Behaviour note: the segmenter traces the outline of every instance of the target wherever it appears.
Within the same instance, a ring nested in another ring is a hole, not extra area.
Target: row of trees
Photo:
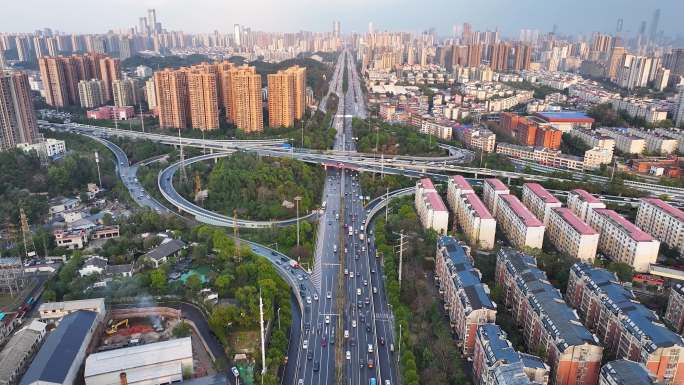
[[[388,298],[395,315],[395,329],[402,328],[401,345],[400,368],[404,384],[413,385],[420,383],[441,384],[469,384],[456,344],[451,337],[449,325],[439,303],[438,296],[430,279],[425,278],[435,269],[432,259],[435,247],[437,234],[433,231],[423,231],[409,197],[392,202],[390,210],[391,214],[386,224],[383,217],[375,224],[375,238],[379,253],[384,261],[385,282]],[[394,252],[398,239],[397,234],[401,229],[412,231],[405,234],[411,237],[404,250],[403,271],[401,286],[398,280],[398,257]]]
[[[648,123],[643,118],[633,117],[628,114],[624,111],[618,111],[614,109],[610,103],[606,103],[593,106],[588,110],[588,114],[595,119],[595,127],[643,127],[648,129],[656,127],[670,128],[674,126],[673,122],[669,119],[654,123]]]

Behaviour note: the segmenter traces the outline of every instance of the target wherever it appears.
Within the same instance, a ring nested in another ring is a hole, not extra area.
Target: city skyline
[[[658,30],[674,37],[682,37],[684,30],[676,21],[676,15],[684,13],[684,3],[673,0],[665,0],[657,3],[611,0],[596,2],[582,0],[569,4],[541,3],[536,0],[521,0],[515,3],[505,0],[492,0],[474,5],[465,1],[431,0],[429,6],[422,2],[378,0],[370,4],[360,0],[346,1],[336,0],[322,4],[309,0],[254,0],[247,6],[241,4],[238,8],[217,0],[200,0],[193,2],[193,9],[200,10],[205,17],[188,19],[188,4],[170,0],[119,0],[113,4],[96,4],[82,0],[67,0],[57,9],[45,0],[38,0],[44,12],[34,12],[39,8],[28,9],[19,3],[6,4],[7,11],[17,16],[5,21],[3,32],[29,32],[46,27],[70,33],[103,33],[107,31],[124,29],[136,24],[138,14],[144,15],[147,8],[157,7],[157,18],[168,30],[182,30],[189,33],[199,33],[215,31],[230,32],[234,24],[242,24],[258,30],[280,32],[304,30],[332,31],[332,20],[340,20],[343,33],[354,32],[367,32],[369,22],[373,23],[375,30],[403,30],[415,32],[435,28],[439,35],[451,35],[453,25],[469,22],[481,30],[499,28],[505,36],[516,37],[520,29],[556,30],[562,34],[589,34],[594,31],[615,32],[618,18],[624,20],[623,33],[636,34],[644,20],[650,29],[653,12],[658,8],[661,12]],[[101,18],[88,17],[95,13],[108,15],[108,21],[103,24]],[[294,8],[306,11],[293,13]],[[31,20],[33,24],[27,25],[25,20]],[[451,8],[454,12],[443,12]]]

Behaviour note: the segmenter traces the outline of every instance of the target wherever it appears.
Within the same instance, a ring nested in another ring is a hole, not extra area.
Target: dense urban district
[[[366,32],[343,33],[338,20],[328,32],[267,33],[236,24],[232,31],[194,34],[168,29],[151,8],[133,27],[96,34],[66,33],[46,28],[30,33],[0,31],[0,385],[75,384],[98,385],[228,384],[295,385],[466,385],[684,385],[684,47],[682,37],[669,37],[659,29],[660,9],[637,30],[626,31],[620,18],[614,31],[572,35],[524,28],[514,37],[462,23],[450,34],[377,31],[371,22]]]

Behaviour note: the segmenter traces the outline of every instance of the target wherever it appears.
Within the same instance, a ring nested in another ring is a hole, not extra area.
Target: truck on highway
[[[373,351],[373,344],[368,344],[368,353],[373,353],[374,349]]]
[[[353,226],[349,226],[348,229],[348,235],[351,236],[353,235]]]
[[[298,262],[294,260],[290,259],[289,262],[288,262],[290,266],[294,269],[298,268],[299,266]]]

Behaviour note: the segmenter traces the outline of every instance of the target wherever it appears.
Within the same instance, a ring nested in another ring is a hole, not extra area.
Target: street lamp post
[[[296,223],[297,227],[297,246],[300,246],[300,225],[299,206],[299,202],[302,198],[300,196],[296,196],[294,199],[296,203],[296,213],[297,219]]]

